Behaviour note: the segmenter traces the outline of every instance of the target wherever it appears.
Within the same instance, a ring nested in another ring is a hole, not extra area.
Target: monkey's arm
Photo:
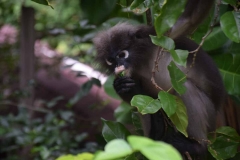
[[[202,23],[202,21],[206,18],[210,11],[214,3],[214,0],[188,0],[184,11],[183,13],[172,28],[170,32],[170,36],[173,40],[174,39],[183,35],[191,34],[198,26],[198,25]]]
[[[130,102],[133,96],[139,94],[143,93],[142,92],[142,90],[139,83],[135,82],[134,80],[129,77],[118,77],[114,80],[114,84],[113,85],[115,90],[120,96],[124,101],[129,102]]]

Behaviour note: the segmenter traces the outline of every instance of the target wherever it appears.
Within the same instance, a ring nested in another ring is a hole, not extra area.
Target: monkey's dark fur
[[[184,155],[187,152],[196,159],[206,159],[201,157],[207,150],[206,146],[207,142],[207,133],[216,130],[216,114],[223,104],[225,99],[225,92],[222,80],[218,70],[211,58],[201,49],[198,52],[195,62],[194,67],[190,68],[193,60],[193,54],[189,54],[187,62],[187,68],[177,66],[187,75],[187,79],[184,84],[188,90],[182,95],[178,95],[173,89],[171,92],[182,99],[187,108],[188,122],[187,132],[189,137],[187,138],[180,133],[174,130],[166,130],[163,113],[160,111],[154,114],[143,116],[144,135],[156,140],[162,140],[173,145],[177,149]],[[126,76],[122,77],[117,77],[114,82],[114,87],[117,93],[121,96],[124,101],[129,102],[133,96],[138,94],[147,95],[156,99],[159,91],[151,82],[152,70],[154,66],[154,62],[159,51],[159,47],[154,45],[151,41],[149,35],[156,35],[154,28],[145,25],[137,26],[130,25],[126,23],[121,23],[106,31],[100,32],[93,40],[98,54],[97,60],[103,68],[104,67],[109,74],[114,73],[116,67],[120,66],[124,66],[126,71]],[[158,85],[166,91],[172,86],[167,67],[172,60],[170,53],[164,52],[160,56],[158,69],[155,74],[155,80]],[[175,41],[176,49],[181,49],[191,51],[195,50],[199,46],[192,41],[184,37],[177,37],[173,40]],[[126,50],[129,54],[126,55]]]

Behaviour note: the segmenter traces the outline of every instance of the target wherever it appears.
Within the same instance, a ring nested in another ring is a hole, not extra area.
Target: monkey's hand
[[[136,84],[134,80],[129,77],[124,76],[122,77],[117,77],[114,81],[113,85],[116,92],[121,95],[121,94],[130,93],[135,88]]]

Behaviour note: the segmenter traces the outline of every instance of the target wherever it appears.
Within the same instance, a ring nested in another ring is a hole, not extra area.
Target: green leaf
[[[168,37],[162,36],[159,38],[155,36],[152,36],[150,35],[152,42],[153,43],[158,46],[160,46],[164,48],[165,49],[169,50],[173,50],[175,47],[174,41],[170,38]]]
[[[181,66],[187,67],[186,66],[187,62],[187,58],[189,54],[190,53],[186,50],[170,50],[170,53],[175,63]]]
[[[240,158],[240,152],[238,152],[234,157],[229,160],[239,160]]]
[[[93,155],[93,154],[85,152],[85,153],[78,154],[75,159],[80,160],[92,160],[94,156]]]
[[[187,137],[188,137],[187,130],[188,123],[188,119],[186,107],[180,98],[175,96],[175,98],[177,105],[176,111],[170,118],[170,119],[175,126],[176,126],[177,130],[183,134]]]
[[[135,155],[134,153],[130,155],[125,158],[124,160],[138,160]]]
[[[214,55],[214,60],[218,67],[223,78],[225,88],[230,95],[240,95],[240,69],[239,71],[240,65],[240,55],[238,54],[221,54],[223,55],[215,56]]]
[[[136,14],[142,14],[148,10],[148,8],[145,4],[141,4],[136,8],[131,11]]]
[[[63,96],[59,96],[55,98],[48,102],[46,103],[48,104],[46,104],[48,108],[51,108],[55,106],[58,102],[59,101],[64,99],[64,97]]]
[[[135,151],[139,151],[146,157],[151,160],[180,160],[182,159],[181,156],[176,149],[172,146],[166,143],[162,142],[154,141],[150,139],[145,137],[135,136],[129,136],[128,139],[128,141],[130,145]]]
[[[221,16],[220,21],[221,27],[226,36],[233,41],[239,43],[240,41],[240,13],[238,12],[233,12],[235,11],[230,12],[230,11],[228,12],[227,12],[223,15]]]
[[[233,6],[235,6],[237,2],[236,0],[222,0],[222,1],[227,3]]]
[[[173,61],[168,65],[168,70],[171,78],[171,82],[172,84],[174,89],[181,95],[184,93],[185,93],[186,89],[187,88],[183,85],[186,81],[186,75],[177,67]]]
[[[141,120],[139,112],[132,112],[132,121],[137,133],[140,135],[143,135],[143,132]]]
[[[114,114],[116,118],[117,121],[123,123],[131,123],[132,121],[131,117],[132,113],[131,110],[132,112],[133,107],[128,104],[129,103],[124,102],[123,101],[114,112]]]
[[[154,3],[152,0],[134,0],[130,6],[130,10],[131,10],[136,14],[141,14],[145,12],[151,7],[155,4]]]
[[[89,20],[89,23],[96,24],[100,24],[106,18],[107,18],[110,13],[114,10],[116,6],[117,0],[110,0],[112,1],[106,0],[100,0],[102,1],[96,0],[81,0],[81,8],[84,18]]]
[[[71,119],[74,115],[72,111],[62,111],[64,112],[60,112],[60,116],[63,120],[67,121]]]
[[[220,136],[218,137],[217,137],[213,144],[209,145],[208,148],[209,152],[211,153],[214,158],[219,159],[227,159],[233,157],[234,157],[237,152],[237,147],[238,149],[239,142],[237,142],[231,139],[229,139],[229,137],[224,136]]]
[[[107,94],[112,97],[116,99],[121,100],[121,99],[114,89],[113,87],[113,83],[115,76],[109,76],[107,80],[104,85],[104,89]]]
[[[166,0],[162,8],[160,15],[158,15],[155,21],[154,27],[155,27],[157,34],[158,37],[160,37],[173,26],[181,14],[184,10],[186,2],[186,0],[168,0],[167,2]]]
[[[237,43],[230,41],[232,42],[228,43],[228,46],[226,47],[228,47],[226,51],[224,53],[238,54],[240,53],[240,45]]]
[[[54,9],[51,4],[50,4],[48,0],[30,0],[40,4],[49,6],[53,9]]]
[[[138,111],[142,114],[151,114],[155,113],[161,108],[161,104],[159,100],[154,99],[148,96],[142,95],[136,95],[132,98],[131,103],[131,105],[137,107]]]
[[[133,150],[138,151],[140,151],[146,147],[151,145],[155,143],[154,140],[151,139],[146,137],[132,135],[127,138],[127,139],[130,145],[133,149]]]
[[[76,157],[73,155],[64,155],[59,157],[55,160],[72,160]]]
[[[127,0],[120,0],[119,3],[121,6],[127,6]]]
[[[209,51],[217,49],[221,47],[229,40],[225,35],[222,30],[221,27],[215,27],[211,33],[205,40],[204,45],[203,43],[203,48],[205,51]]]
[[[106,142],[108,142],[114,139],[126,139],[127,136],[131,134],[130,133],[121,123],[117,122],[108,121],[102,118],[102,121],[104,125],[103,128],[102,133],[104,138]]]
[[[110,141],[105,147],[105,151],[103,152],[98,153],[94,158],[94,160],[107,160],[118,159],[122,157],[128,156],[129,155],[133,152],[131,148],[127,142],[125,140],[121,139],[117,139]]]
[[[158,97],[160,100],[161,101],[163,110],[164,110],[168,117],[172,116],[176,111],[177,105],[176,100],[174,95],[169,94],[169,93],[164,91],[160,91],[158,94]]]
[[[224,126],[219,128],[216,130],[216,133],[227,136],[237,141],[240,141],[240,137],[236,130],[228,126]]]
[[[143,0],[135,0],[131,3],[130,8],[132,10],[136,8],[145,1]]]
[[[76,93],[74,97],[70,99],[67,105],[69,106],[67,107],[70,107],[77,103],[78,101],[89,93],[92,87],[92,86],[95,82],[91,80],[90,80],[86,82],[80,87],[80,90]]]

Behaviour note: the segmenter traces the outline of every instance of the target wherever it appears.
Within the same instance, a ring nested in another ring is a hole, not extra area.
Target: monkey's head
[[[155,47],[152,43],[149,35],[155,35],[155,31],[153,27],[145,26],[135,26],[125,23],[121,23],[109,29],[110,30],[100,32],[93,40],[97,52],[97,56],[96,61],[101,64],[99,65],[106,70],[108,74],[113,73],[118,74],[122,71],[124,71],[126,76],[131,76],[132,70],[144,66],[141,66],[145,64],[139,64],[139,62],[146,62],[146,61],[153,51]]]

